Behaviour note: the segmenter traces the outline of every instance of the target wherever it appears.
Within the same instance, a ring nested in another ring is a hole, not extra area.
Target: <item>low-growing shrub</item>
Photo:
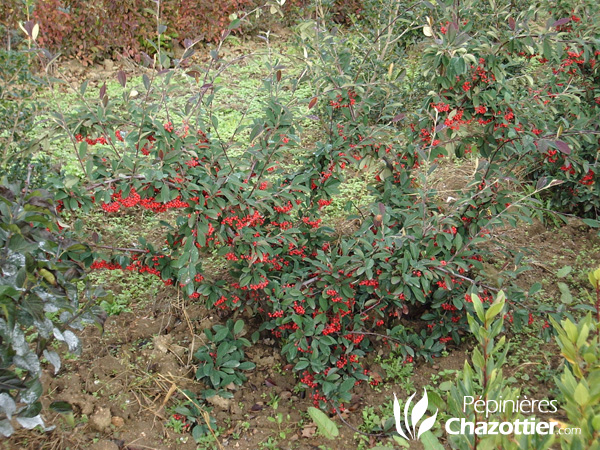
[[[515,254],[512,270],[503,271],[492,286],[483,282],[480,272],[487,257],[485,247],[496,231],[530,220],[537,197],[558,184],[546,176],[531,181],[532,171],[518,172],[539,161],[542,139],[568,156],[574,143],[563,142],[591,121],[573,122],[573,130],[551,130],[555,123],[545,120],[543,139],[538,131],[544,116],[525,97],[530,77],[518,52],[529,46],[509,37],[528,30],[523,25],[535,12],[534,8],[513,19],[510,8],[500,8],[493,20],[507,19],[500,42],[494,30],[477,33],[470,18],[439,30],[431,18],[425,20],[424,35],[434,39],[424,50],[424,76],[430,78],[431,91],[420,109],[405,112],[398,109],[409,104],[396,101],[404,92],[393,77],[380,78],[376,69],[367,75],[361,58],[344,46],[344,40],[315,20],[299,26],[304,60],[293,54],[291,61],[271,50],[264,59],[267,75],[259,92],[262,110],[242,119],[229,140],[221,136],[216,99],[230,63],[221,59],[218,46],[206,64],[188,69],[170,66],[169,58],[160,58],[141,79],[141,95],[131,96],[131,81],[119,71],[123,104],[116,107],[102,85],[95,105],[84,98],[88,84],[81,85],[79,101],[67,115],[58,112],[52,115],[80,166],[83,177],[47,176],[60,207],[68,210],[101,208],[108,216],[130,208],[142,208],[158,214],[174,210],[172,221],[163,221],[164,237],[151,243],[141,237],[135,248],[110,248],[97,234],[88,238],[90,248],[77,255],[83,264],[94,269],[126,270],[158,276],[165,284],[177,286],[186,296],[229,314],[245,312],[260,318],[259,335],[274,337],[316,404],[337,406],[350,400],[353,386],[372,380],[364,362],[376,339],[390,339],[405,358],[438,356],[447,345],[458,344],[468,327],[476,291],[484,303],[491,303],[498,286],[509,288],[506,314],[515,331],[535,319],[520,303],[540,285],[525,293],[510,285],[522,269],[522,254]],[[368,179],[371,202],[366,208],[347,202],[349,228],[340,232],[322,218],[348,178]],[[436,177],[446,161],[472,152],[478,165],[451,196],[437,190]],[[321,125],[319,138],[306,150],[301,125],[307,118]],[[526,35],[523,42],[555,46],[559,55],[563,44],[552,35]],[[206,258],[220,256],[224,274],[206,270]],[[478,5],[464,2],[458,11],[477,17]],[[307,82],[314,93],[307,99],[293,95]],[[183,83],[191,93],[185,101],[173,101]],[[423,320],[416,331],[401,321],[406,318]],[[281,164],[292,155],[300,161],[297,165]],[[213,379],[214,388],[221,388],[222,378]],[[442,14],[455,12],[449,2]]]
[[[485,253],[479,247],[491,230],[516,218],[521,209],[505,207],[507,193],[489,189],[483,192],[474,182],[453,207],[439,207],[439,195],[431,185],[435,154],[431,147],[410,151],[396,131],[395,122],[373,125],[369,119],[374,105],[362,85],[342,89],[355,76],[352,60],[342,54],[323,54],[340,73],[319,72],[313,98],[284,100],[280,93],[297,87],[303,79],[275,60],[266,62],[269,74],[260,93],[263,100],[262,114],[240,124],[236,133],[248,137],[241,142],[222,140],[213,100],[223,68],[196,85],[185,109],[171,108],[159,99],[171,97],[183,75],[178,68],[143,77],[145,95],[127,101],[124,111],[115,109],[104,87],[100,89],[97,108],[81,102],[69,117],[55,116],[75,148],[85,179],[48,178],[65,209],[100,207],[109,215],[128,208],[143,208],[155,212],[178,211],[173,223],[165,222],[165,240],[157,244],[143,240],[130,252],[96,250],[82,255],[82,262],[95,269],[128,270],[156,275],[166,283],[179,286],[187,296],[229,313],[245,308],[262,319],[259,331],[279,339],[282,355],[294,365],[294,369],[316,403],[332,400],[334,404],[349,401],[353,385],[371,380],[363,361],[377,335],[400,341],[399,352],[408,357],[439,355],[449,342],[458,343],[467,324],[466,313],[471,307],[469,292],[477,289],[477,272]],[[351,232],[339,235],[323,221],[321,212],[331,204],[342,183],[359,173],[371,180],[372,205],[351,212],[350,218],[359,222]],[[300,166],[285,169],[281,164],[292,152],[302,152],[300,117],[313,108],[326,130],[311,152],[304,152]],[[226,276],[205,271],[204,258],[216,252],[226,264]],[[527,322],[527,312],[517,307],[522,294],[512,293],[514,326]],[[423,319],[427,326],[417,334],[398,323],[402,317]],[[129,97],[125,74],[119,74],[125,100]],[[528,200],[512,194],[509,201],[519,206]],[[374,87],[373,94],[386,98]]]
[[[421,112],[411,122],[414,141],[433,145],[441,157],[454,154],[460,157],[470,152],[485,159],[481,182],[482,191],[498,185],[502,187],[515,178],[528,178],[543,187],[551,181],[556,185],[539,197],[549,199],[550,210],[574,214],[584,218],[597,219],[600,209],[597,178],[598,130],[595,122],[600,106],[597,59],[600,49],[593,37],[600,28],[597,3],[588,2],[581,3],[574,12],[552,7],[550,16],[542,26],[535,20],[543,10],[534,5],[516,12],[508,7],[500,8],[493,14],[482,14],[478,2],[462,2],[458,7],[448,0],[435,18],[429,16],[423,24],[423,32],[430,39],[423,58],[431,84],[431,93],[424,100]],[[500,177],[490,180],[488,167],[496,167]],[[492,18],[497,22],[481,30],[482,23]]]
[[[199,362],[196,374],[196,379],[204,381],[214,388],[204,391],[205,398],[217,394],[223,397],[231,396],[231,393],[224,391],[225,387],[231,384],[240,385],[247,379],[242,371],[250,370],[255,368],[255,364],[244,360],[244,347],[251,347],[251,342],[240,336],[244,330],[244,323],[241,319],[234,323],[230,318],[225,325],[215,325],[212,330],[204,330],[206,338],[209,343],[202,346],[195,352],[194,356]]]
[[[12,418],[23,427],[31,429],[39,425],[43,427],[41,396],[43,389],[40,377],[44,364],[51,364],[57,374],[61,367],[61,358],[57,351],[63,343],[71,353],[78,354],[80,350],[79,339],[75,333],[87,323],[98,323],[94,313],[97,302],[106,294],[99,288],[80,291],[75,284],[83,279],[84,271],[72,259],[86,249],[85,245],[67,241],[59,237],[57,220],[51,196],[44,190],[31,190],[27,183],[11,184],[3,177],[0,192],[0,302],[2,312],[0,318],[0,414],[0,433],[9,437],[13,431]]]

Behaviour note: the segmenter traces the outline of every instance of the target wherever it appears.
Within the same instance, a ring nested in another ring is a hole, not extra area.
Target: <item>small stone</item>
[[[230,404],[229,411],[232,416],[237,416],[242,414],[242,412],[238,404],[234,402],[233,402]]]
[[[170,346],[170,350],[176,355],[181,358],[183,358],[186,353],[188,349],[187,348],[176,344],[173,344]]]
[[[114,68],[114,63],[112,60],[108,59],[104,59],[103,63],[104,69],[104,70],[108,71],[112,71]]]
[[[155,347],[159,352],[163,353],[167,353],[172,342],[172,336],[168,335],[158,335],[153,338],[153,342]]]
[[[435,370],[439,370],[440,366],[439,368],[439,365],[435,364],[431,367]]]
[[[95,413],[90,416],[90,424],[92,428],[98,431],[102,432],[108,428],[112,423],[111,419],[111,414],[108,408],[98,407]]]
[[[282,391],[280,395],[280,398],[284,400],[286,400],[292,398],[292,392],[288,391]]]
[[[124,424],[124,419],[121,417],[117,416],[113,416],[111,420],[112,425],[113,425],[118,428],[122,427]]]
[[[215,395],[213,396],[208,398],[207,402],[218,408],[222,410],[227,411],[230,409],[231,403],[232,403],[230,399],[228,399]]]

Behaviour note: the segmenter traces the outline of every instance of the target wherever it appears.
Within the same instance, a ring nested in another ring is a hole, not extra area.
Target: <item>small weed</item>
[[[270,394],[271,399],[266,403],[274,409],[272,410],[277,410],[279,405],[280,399],[279,395],[278,395],[271,393]]]
[[[284,417],[282,413],[278,413],[273,417],[268,417],[267,419],[268,421],[277,425],[278,433],[280,439],[286,439],[291,430],[284,424]],[[286,417],[286,421],[288,422],[290,421],[290,417],[289,413]]]
[[[403,359],[392,354],[389,358],[383,359],[378,356],[375,362],[379,363],[383,370],[385,370],[387,376],[386,380],[400,385],[402,389],[407,392],[414,392],[415,389],[413,379],[414,364],[410,363],[404,363]]]
[[[103,300],[99,305],[108,315],[116,315],[126,312],[132,312],[131,304],[143,304],[156,297],[159,288],[162,283],[157,278],[141,274],[129,272],[122,273],[115,271],[96,271],[89,274],[91,283],[104,286],[108,285],[112,287],[113,297],[107,300]]]
[[[248,431],[250,427],[250,423],[246,421],[239,423],[235,430],[232,434],[232,438],[235,440],[239,440],[241,436],[241,434]]]

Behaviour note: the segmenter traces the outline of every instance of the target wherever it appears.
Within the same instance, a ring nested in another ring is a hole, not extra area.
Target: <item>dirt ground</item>
[[[166,425],[169,419],[168,406],[187,400],[183,389],[199,395],[206,386],[193,379],[195,368],[190,359],[190,351],[202,344],[201,331],[219,320],[199,305],[190,305],[185,309],[190,322],[170,302],[170,296],[176,294],[173,289],[165,289],[152,305],[108,318],[103,335],[97,328],[90,327],[83,334],[83,354],[76,360],[68,361],[56,377],[48,370],[44,375],[44,383],[47,388],[43,401],[46,407],[51,401],[67,401],[74,406],[77,425],[71,430],[60,415],[46,414],[47,422],[58,427],[48,434],[20,431],[2,445],[7,449],[112,449],[131,450],[154,449],[196,449],[197,445],[188,433],[177,433]],[[210,446],[200,448],[259,449],[271,436],[278,442],[273,448],[315,449],[324,444],[329,448],[357,448],[353,430],[342,424],[340,419],[332,416],[340,425],[340,438],[333,442],[315,435],[315,427],[300,416],[313,404],[303,393],[293,393],[297,382],[288,365],[282,360],[272,339],[265,339],[247,351],[247,358],[258,366],[248,374],[248,382],[233,391],[233,399],[219,399],[213,402],[211,413],[225,430],[218,440],[222,447]],[[376,406],[389,401],[393,391],[407,397],[400,387],[389,386],[378,391],[367,385],[356,388],[349,410],[342,416],[351,426],[361,426],[361,411],[364,406]],[[464,350],[458,349],[434,365],[418,364],[415,373],[415,387],[420,388],[437,370],[461,369],[465,358]],[[270,419],[280,412],[286,419],[281,426]],[[380,367],[371,366],[384,379],[386,374]],[[273,409],[272,400],[276,395],[279,399],[277,409]],[[373,437],[369,444],[375,444],[379,440]],[[285,441],[281,439],[281,432],[285,433]]]

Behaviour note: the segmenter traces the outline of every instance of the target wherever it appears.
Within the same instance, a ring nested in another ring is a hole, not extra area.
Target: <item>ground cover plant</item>
[[[3,295],[6,352],[1,362],[11,381],[3,390],[4,430],[8,436],[13,413],[23,427],[41,425],[40,356],[60,369],[57,352],[47,350],[52,335],[77,351],[77,337],[65,327],[79,327],[78,319],[103,325],[106,315],[133,314],[121,295],[112,300],[90,290],[78,301],[83,283],[66,285],[90,270],[126,271],[160,280],[142,291],[155,298],[162,283],[175,309],[163,330],[185,325],[188,347],[158,339],[138,342],[140,349],[150,345],[147,370],[154,373],[163,348],[186,368],[176,379],[161,373],[159,387],[172,382],[162,405],[152,410],[159,418],[173,395],[181,402],[168,426],[179,433],[186,431],[200,445],[219,447],[225,430],[210,408],[233,410],[232,402],[252,379],[260,346],[267,344],[296,387],[254,404],[252,411],[278,407],[283,393],[306,395],[313,432],[334,439],[340,432],[323,411],[346,423],[360,390],[379,389],[382,368],[408,387],[404,372],[389,360],[426,365],[482,336],[473,316],[483,323],[503,312],[493,333],[537,331],[543,340],[558,332],[561,349],[569,347],[561,330],[580,319],[582,341],[595,325],[583,313],[597,313],[597,304],[577,301],[561,280],[559,302],[543,300],[544,282],[523,283],[530,255],[506,241],[506,234],[538,221],[580,221],[581,227],[598,227],[598,130],[597,5],[502,4],[489,8],[477,2],[417,4],[407,16],[355,12],[348,17],[358,31],[330,26],[336,13],[320,4],[305,10],[309,18],[298,22],[285,46],[268,32],[247,56],[228,52],[228,43],[251,16],[238,11],[219,27],[218,43],[204,55],[196,39],[187,39],[178,58],[167,49],[166,6],[155,5],[156,33],[146,43],[152,56],[126,48],[142,62],[135,75],[120,68],[109,82],[75,84],[47,75],[43,82],[51,98],[39,123],[33,124],[28,113],[35,106],[26,95],[7,95],[3,118],[9,121],[16,104],[26,113],[5,137],[3,205]],[[9,156],[30,148],[27,138],[40,129],[49,135],[51,169],[38,155],[26,168],[8,165]],[[28,65],[35,54],[48,75],[58,63],[47,50],[38,49],[47,30],[30,20],[23,27]],[[376,411],[363,410],[364,427],[356,432],[361,447],[376,445],[364,432],[382,439],[393,431],[393,422],[377,419]],[[567,404],[584,393],[573,377],[596,376],[590,371],[566,372],[557,386]],[[271,421],[281,440],[290,434],[286,416],[276,412]],[[44,296],[49,289],[69,302],[54,307]],[[585,386],[589,411],[597,411],[597,394]],[[211,315],[210,322],[190,315],[192,304]],[[584,438],[593,443],[598,429],[592,417]],[[57,402],[53,409],[68,416],[73,410],[69,403]],[[389,353],[387,363],[374,364],[374,352]],[[95,411],[93,425],[98,432],[108,432]],[[285,14],[279,3],[266,4],[272,14]],[[96,58],[92,50],[78,48],[89,62]],[[566,407],[567,420],[576,422],[577,412]],[[26,183],[18,185],[17,169],[27,174]],[[234,77],[255,74],[259,83]],[[488,365],[473,355],[476,370]],[[276,436],[260,443],[275,448]],[[500,288],[507,299],[493,303]],[[248,430],[231,426],[231,436]],[[467,169],[450,180],[457,166]],[[31,313],[31,295],[39,299]],[[117,292],[134,293],[123,284]],[[68,105],[56,99],[69,94]],[[24,237],[15,245],[14,232]]]

